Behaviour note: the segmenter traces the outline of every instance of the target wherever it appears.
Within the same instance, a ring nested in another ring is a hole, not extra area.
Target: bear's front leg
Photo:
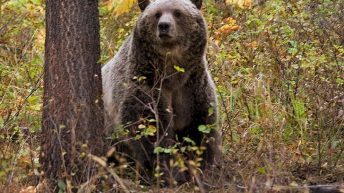
[[[200,81],[190,81],[188,84],[191,89],[193,102],[192,107],[194,109],[192,118],[193,132],[194,133],[190,135],[195,137],[198,145],[207,147],[205,151],[204,150],[202,168],[206,168],[215,165],[221,165],[221,134],[217,131],[218,127],[218,115],[217,102],[214,83],[213,83],[206,71],[202,76],[196,76]]]
[[[155,148],[159,147],[164,148],[168,148],[176,142],[173,139],[174,135],[174,131],[171,129],[173,124],[172,119],[172,115],[168,99],[169,96],[161,95],[159,90],[147,89],[143,89],[142,87],[138,87],[135,91],[130,94],[122,104],[122,107],[120,112],[123,128],[128,131],[127,141],[123,144],[126,146],[127,152],[123,152],[128,155],[145,170],[152,171],[157,167],[157,163],[162,166],[160,168],[166,168],[161,165],[166,165],[170,157],[167,155],[158,155],[154,153]]]

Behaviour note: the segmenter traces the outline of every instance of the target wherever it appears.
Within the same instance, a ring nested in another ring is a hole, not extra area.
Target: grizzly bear
[[[137,21],[132,33],[127,39],[113,59],[102,68],[104,100],[104,105],[106,113],[106,126],[108,131],[112,133],[121,133],[116,143],[118,151],[121,151],[141,166],[145,170],[152,171],[158,167],[165,171],[172,168],[171,163],[175,156],[168,150],[190,143],[204,150],[202,156],[201,167],[204,168],[218,164],[220,157],[220,150],[221,140],[220,135],[216,130],[217,124],[217,102],[214,83],[208,70],[206,58],[207,32],[207,26],[200,10],[202,4],[202,0],[157,0],[153,2],[146,0],[138,0],[139,6],[142,12]],[[196,157],[195,153],[187,154],[185,159],[192,159]]]

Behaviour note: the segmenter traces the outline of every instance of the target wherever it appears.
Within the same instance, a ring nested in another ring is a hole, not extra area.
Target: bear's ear
[[[138,0],[138,4],[142,12],[143,11],[144,11],[145,8],[150,4],[150,0]]]
[[[195,4],[198,9],[201,9],[202,5],[202,0],[191,0],[192,3]]]

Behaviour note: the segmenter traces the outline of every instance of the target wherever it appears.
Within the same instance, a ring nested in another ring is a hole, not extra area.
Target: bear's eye
[[[174,13],[173,13],[176,18],[182,17],[181,16],[182,14],[180,10],[175,10]]]
[[[161,17],[162,13],[161,15],[161,12],[157,12],[155,15],[155,16],[157,19]]]

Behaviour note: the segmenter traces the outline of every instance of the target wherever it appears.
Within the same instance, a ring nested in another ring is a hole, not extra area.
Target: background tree
[[[101,154],[103,149],[102,141],[103,125],[103,106],[101,96],[102,92],[101,85],[101,67],[98,61],[100,56],[98,6],[98,1],[72,0],[47,0],[46,5],[46,31],[45,54],[44,85],[44,94],[41,147],[41,153],[40,160],[47,179],[51,180],[54,184],[58,181],[60,190],[65,188],[65,182],[70,182],[75,185],[84,182],[88,177],[92,175],[92,164],[88,163],[87,153],[97,154]]]

